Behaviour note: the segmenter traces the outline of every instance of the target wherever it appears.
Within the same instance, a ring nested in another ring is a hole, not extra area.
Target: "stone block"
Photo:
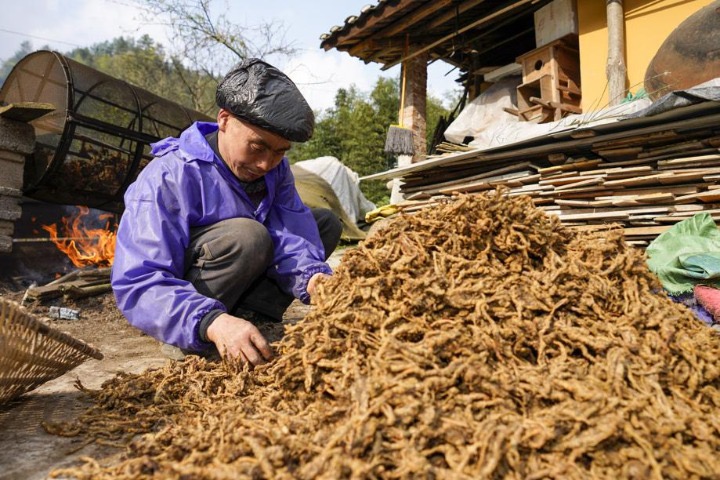
[[[0,236],[12,236],[14,232],[14,229],[15,225],[13,221],[5,220],[0,219]]]
[[[32,153],[35,145],[35,137],[34,128],[29,124],[0,117],[0,150],[4,150],[24,155]]]
[[[22,208],[18,205],[8,205],[6,209],[0,206],[0,220],[16,220],[20,218],[22,213]]]
[[[24,164],[25,155],[4,150],[0,150],[0,187],[21,190],[23,186]]]
[[[22,213],[22,209],[19,203],[19,199],[16,197],[0,195],[0,220],[16,220],[20,217]]]
[[[5,150],[26,155],[32,153],[35,148],[35,130],[31,125],[24,122],[20,122],[0,117],[0,150]]]
[[[0,252],[4,253],[8,253],[12,251],[12,238],[13,237],[9,236],[0,235]]]
[[[18,197],[18,198],[22,196],[22,191],[19,189],[11,188],[5,187],[7,186],[0,185],[0,195],[2,195],[14,197]]]

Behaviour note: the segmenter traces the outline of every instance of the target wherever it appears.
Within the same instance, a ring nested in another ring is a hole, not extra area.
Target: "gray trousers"
[[[266,316],[276,321],[280,321],[285,311],[293,301],[294,297],[282,291],[275,281],[265,275],[273,260],[273,244],[267,229],[259,222],[246,218],[233,218],[214,224],[191,229],[190,243],[185,253],[186,272],[184,278],[192,283],[199,293],[218,300],[225,305],[229,313],[252,311]],[[336,215],[329,210],[319,208],[311,210],[317,224],[325,251],[326,260],[335,249],[340,239],[342,226]]]

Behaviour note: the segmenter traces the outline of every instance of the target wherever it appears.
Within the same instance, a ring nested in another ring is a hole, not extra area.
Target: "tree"
[[[0,67],[0,85],[2,85],[7,77],[11,73],[12,69],[20,60],[33,51],[32,44],[28,41],[23,41],[18,49],[13,56],[8,59],[4,61]]]
[[[267,22],[251,25],[237,25],[231,22],[224,13],[213,15],[212,8],[212,0],[200,0],[193,2],[182,0],[143,0],[145,7],[152,18],[163,19],[173,32],[172,39],[173,44],[170,57],[180,80],[191,96],[192,92],[213,91],[219,80],[231,66],[243,59],[252,57],[267,58],[271,56],[293,56],[296,51],[292,44],[284,40],[284,26],[278,22]],[[210,107],[197,98],[196,109],[205,111]],[[229,8],[226,3],[225,9],[219,9],[226,12]]]
[[[119,37],[110,41],[102,42],[88,47],[78,48],[66,53],[66,56],[100,71],[190,108],[212,116],[215,110],[214,88],[205,88],[196,90],[187,88],[189,82],[210,82],[206,79],[199,80],[204,74],[187,68],[178,62],[168,57],[163,47],[148,36],[145,35],[138,39]]]
[[[397,122],[399,103],[399,80],[380,77],[369,94],[361,92],[355,86],[337,91],[334,106],[326,111],[318,113],[314,137],[307,143],[294,146],[290,153],[291,161],[297,161],[331,155],[335,157],[361,176],[368,175],[384,171],[394,166],[395,159],[384,152],[384,146],[389,126]],[[368,199],[379,205],[389,203],[389,192],[384,181],[363,181],[359,186]],[[438,99],[428,97],[428,122],[436,122],[439,117],[449,113]],[[433,128],[428,128],[428,139],[431,139]]]

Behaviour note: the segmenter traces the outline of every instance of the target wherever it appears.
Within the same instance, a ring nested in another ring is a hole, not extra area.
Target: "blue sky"
[[[236,24],[247,25],[270,21],[281,22],[286,29],[285,39],[292,42],[299,52],[290,60],[278,60],[277,66],[287,72],[298,85],[314,109],[324,109],[332,106],[336,89],[355,85],[363,91],[369,91],[379,75],[390,77],[399,76],[399,66],[382,72],[377,64],[367,64],[345,53],[334,50],[326,52],[320,48],[320,35],[329,31],[333,25],[342,25],[348,16],[359,14],[364,5],[375,3],[375,0],[313,0],[305,2],[294,0],[214,0],[213,9],[226,9],[229,18]],[[47,45],[59,51],[66,51],[78,46],[86,46],[123,35],[138,37],[146,33],[161,43],[167,43],[167,32],[158,22],[147,18],[136,6],[139,0],[22,0],[13,2],[4,1],[0,24],[0,61],[9,58],[18,50],[21,43],[27,39],[35,49]],[[457,72],[444,62],[435,62],[429,69],[429,93],[444,100],[450,91],[459,89],[454,81]]]

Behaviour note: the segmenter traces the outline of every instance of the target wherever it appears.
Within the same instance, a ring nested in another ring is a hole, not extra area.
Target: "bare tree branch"
[[[244,58],[278,56],[291,57],[296,53],[296,49],[284,36],[285,28],[283,24],[275,21],[263,21],[254,25],[237,25],[230,21],[226,13],[213,15],[212,0],[138,0],[153,18],[159,19],[172,30],[173,51],[172,56],[182,60],[183,64],[190,68],[208,73],[216,80],[233,65]],[[229,8],[225,1],[225,7],[217,10],[227,12]]]

